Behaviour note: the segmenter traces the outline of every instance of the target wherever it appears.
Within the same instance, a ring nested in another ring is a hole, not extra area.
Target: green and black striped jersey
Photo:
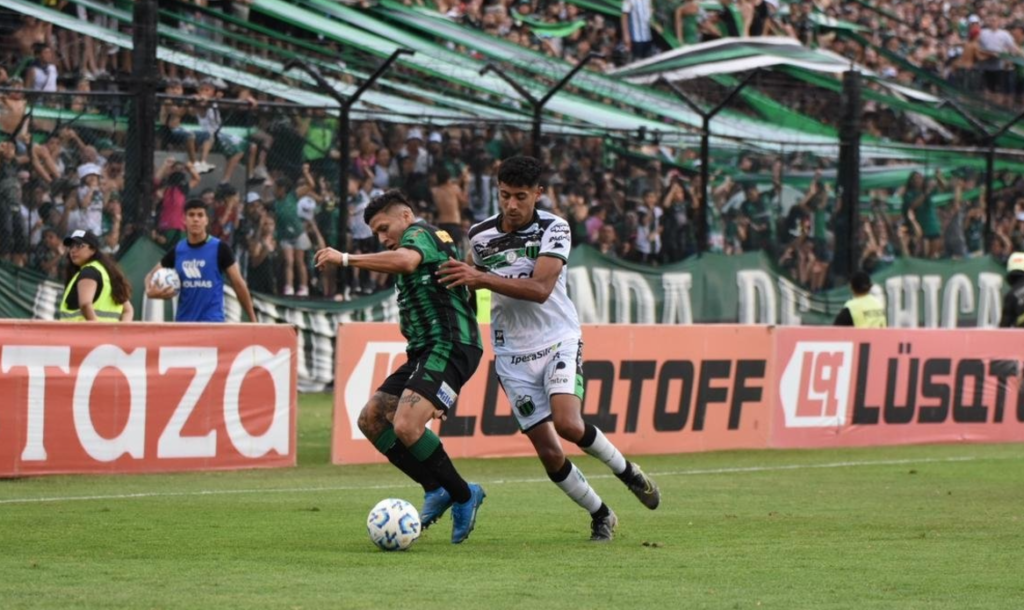
[[[408,341],[408,350],[412,351],[443,342],[464,344],[482,348],[478,325],[471,304],[471,292],[465,287],[450,289],[439,283],[437,272],[439,265],[450,259],[461,260],[456,244],[447,232],[422,222],[418,222],[411,225],[402,235],[399,247],[413,249],[423,257],[419,265],[413,272],[397,277],[398,302],[401,332]]]

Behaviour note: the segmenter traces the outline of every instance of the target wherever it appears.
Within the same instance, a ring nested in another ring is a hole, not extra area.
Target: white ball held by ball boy
[[[159,268],[153,275],[151,279],[151,284],[156,288],[162,290],[168,287],[173,288],[174,296],[180,292],[181,284],[179,276],[174,269],[168,268]]]

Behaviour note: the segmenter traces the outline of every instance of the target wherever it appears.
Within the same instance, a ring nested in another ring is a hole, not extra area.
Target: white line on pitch
[[[304,493],[395,489],[410,487],[409,483],[397,484],[358,486],[339,486],[220,490],[204,490],[173,492],[149,492],[103,495],[0,499],[0,505],[15,504],[132,499],[166,497],[189,497],[268,493]],[[650,472],[651,476],[661,477],[747,473],[816,469],[937,463],[965,462],[977,459],[971,456],[962,457],[833,462],[817,464],[795,464],[768,466],[734,467],[672,471]],[[499,479],[478,482],[489,485],[549,482],[548,477],[543,478]],[[612,478],[611,474],[588,475],[589,479]]]

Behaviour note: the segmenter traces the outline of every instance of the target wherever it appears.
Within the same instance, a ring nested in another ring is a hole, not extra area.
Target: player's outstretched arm
[[[482,271],[465,263],[452,259],[442,264],[438,271],[441,283],[449,288],[464,286],[474,289],[487,289],[505,296],[538,303],[545,303],[555,287],[565,261],[553,256],[540,256],[537,261],[532,276],[521,278],[508,278],[495,274]]]
[[[397,275],[403,275],[411,273],[419,266],[423,259],[422,255],[417,251],[410,248],[403,247],[393,250],[367,254],[349,254],[340,252],[332,248],[325,248],[318,251],[315,256],[315,264],[318,269],[323,270],[329,265],[346,265],[363,269]]]

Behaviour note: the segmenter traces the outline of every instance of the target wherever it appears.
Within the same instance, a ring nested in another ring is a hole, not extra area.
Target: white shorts
[[[307,251],[311,249],[312,243],[307,233],[303,232],[298,237],[293,240],[279,240],[278,245],[283,249],[289,249],[303,251]]]
[[[525,432],[552,418],[549,396],[557,394],[572,394],[582,399],[584,386],[582,372],[582,340],[570,339],[541,350],[527,354],[495,356],[496,372],[521,430]]]

